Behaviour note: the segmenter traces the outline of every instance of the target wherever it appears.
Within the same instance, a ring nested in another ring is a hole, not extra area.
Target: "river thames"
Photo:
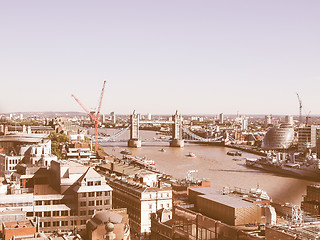
[[[256,188],[257,186],[267,192],[270,197],[276,202],[286,203],[287,202],[300,205],[302,199],[302,195],[306,195],[306,186],[316,182],[290,177],[282,176],[272,173],[246,167],[244,158],[249,157],[258,157],[256,155],[244,152],[242,157],[235,157],[227,155],[227,152],[233,149],[220,146],[211,146],[186,143],[184,148],[170,148],[168,142],[159,142],[165,139],[160,139],[161,135],[156,135],[156,132],[148,131],[140,131],[140,138],[142,141],[142,148],[127,148],[127,142],[122,141],[116,142],[107,142],[101,143],[107,153],[122,158],[121,150],[128,149],[131,151],[133,156],[146,157],[153,160],[157,169],[176,178],[185,178],[188,170],[198,170],[196,177],[209,179],[212,187],[219,190],[226,186],[231,187],[238,187],[246,189]],[[114,129],[101,129],[101,131],[111,135],[119,131]],[[129,139],[129,132],[127,132],[120,137],[122,140]],[[194,158],[186,156],[191,152],[197,156]],[[243,160],[240,161],[234,161],[235,158]],[[163,148],[165,152],[159,150]]]

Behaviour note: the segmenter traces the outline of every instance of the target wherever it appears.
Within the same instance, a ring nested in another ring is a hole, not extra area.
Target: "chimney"
[[[113,173],[114,171],[114,162],[111,162],[111,167],[110,172]]]

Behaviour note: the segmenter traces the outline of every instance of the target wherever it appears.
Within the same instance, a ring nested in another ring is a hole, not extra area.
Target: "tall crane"
[[[90,117],[94,123],[95,129],[95,154],[97,153],[98,147],[98,127],[100,122],[99,119],[101,106],[104,93],[104,92],[106,81],[104,81],[100,97],[99,102],[98,109],[97,107],[96,113],[92,113],[82,104],[78,98],[76,98],[72,93],[72,96],[79,104],[83,109]]]
[[[297,95],[298,100],[299,104],[299,123],[302,124],[302,102],[298,93],[296,93]]]

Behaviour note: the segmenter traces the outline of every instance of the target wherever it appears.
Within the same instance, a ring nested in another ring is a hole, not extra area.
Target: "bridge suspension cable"
[[[194,139],[195,139],[202,142],[214,142],[219,140],[223,138],[223,136],[222,136],[215,138],[211,138],[209,139],[201,137],[195,134],[188,129],[183,126],[181,126],[181,127],[185,133]]]
[[[131,125],[131,124],[126,127],[127,128],[122,129],[113,135],[99,139],[99,142],[111,141],[115,141],[116,139],[122,135],[128,130],[130,129]]]

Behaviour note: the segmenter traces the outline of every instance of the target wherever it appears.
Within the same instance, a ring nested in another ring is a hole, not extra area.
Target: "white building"
[[[162,208],[167,209],[172,209],[172,188],[167,186],[162,186],[162,183],[157,181],[156,174],[143,173],[138,176],[138,181],[127,182],[127,180],[115,179],[110,179],[109,183],[113,190],[113,208],[127,208],[128,213],[130,220],[131,227],[132,231],[139,234],[144,233],[149,234],[151,231],[151,214]]]

